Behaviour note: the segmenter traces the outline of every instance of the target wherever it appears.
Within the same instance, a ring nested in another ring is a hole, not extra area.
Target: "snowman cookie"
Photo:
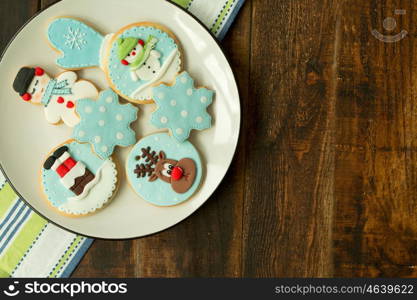
[[[96,87],[88,81],[82,80],[77,80],[77,74],[71,71],[67,71],[62,73],[55,78],[53,78],[49,75],[41,68],[23,67],[18,72],[13,83],[13,88],[21,97],[25,101],[35,104],[43,105],[46,119],[51,124],[57,124],[63,121],[68,127],[73,127],[79,122],[79,118],[75,111],[78,99],[87,98],[97,99],[98,91]]]
[[[152,86],[161,82],[171,82],[182,69],[181,52],[177,39],[168,29],[156,23],[143,22],[129,25],[112,34],[103,35],[84,23],[73,18],[63,17],[54,20],[48,25],[47,36],[51,46],[63,55],[57,59],[57,63],[60,67],[70,70],[92,67],[99,67],[104,71],[111,87],[122,97],[136,103],[151,103],[153,98]]]
[[[94,154],[88,144],[82,144],[71,140],[61,145],[52,151],[47,157],[42,167],[41,175],[42,189],[49,203],[61,213],[72,216],[80,216],[90,214],[95,212],[109,202],[115,193],[118,182],[116,165],[111,158],[103,159]]]
[[[138,142],[129,154],[126,167],[127,177],[130,184],[137,194],[142,197],[145,201],[158,206],[172,206],[180,204],[192,197],[200,185],[202,179],[203,167],[199,154],[193,145],[187,141],[180,143],[173,138],[167,133],[158,133],[146,137]]]

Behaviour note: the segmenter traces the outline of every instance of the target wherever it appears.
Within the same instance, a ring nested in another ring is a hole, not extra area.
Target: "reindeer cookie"
[[[150,103],[152,98],[152,86],[160,82],[171,82],[182,68],[181,53],[176,37],[167,29],[159,24],[147,22],[131,24],[114,33],[103,35],[79,20],[65,17],[54,19],[48,26],[47,36],[51,46],[63,55],[57,59],[57,64],[64,69],[73,70],[91,67],[99,67],[106,73],[109,84],[122,97],[136,103]]]
[[[62,73],[55,78],[53,78],[49,75],[41,68],[24,67],[19,70],[16,76],[13,85],[14,90],[18,93],[24,101],[34,104],[40,104],[44,106],[45,117],[50,124],[57,124],[63,121],[67,126],[72,127],[79,123],[79,118],[75,111],[78,100],[85,98],[89,98],[96,99],[98,95],[98,91],[96,87],[88,81],[82,80],[77,81],[77,73],[68,71]]]
[[[66,215],[79,216],[90,214],[95,212],[109,202],[115,192],[118,181],[116,165],[111,158],[101,159],[94,154],[88,144],[81,144],[71,140],[51,151],[43,164],[41,174],[43,191],[51,205]]]
[[[189,199],[195,193],[199,186],[202,178],[203,167],[198,152],[190,142],[179,143],[167,133],[159,133],[145,137],[137,143],[130,153],[127,162],[127,176],[130,184],[137,194],[150,203],[159,206],[170,206],[177,205]]]

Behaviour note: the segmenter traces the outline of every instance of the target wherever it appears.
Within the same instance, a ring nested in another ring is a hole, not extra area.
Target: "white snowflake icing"
[[[82,32],[79,28],[73,29],[70,27],[68,27],[68,34],[65,34],[64,36],[66,40],[65,45],[72,49],[77,48],[75,49],[81,50],[87,43],[86,39],[85,38],[86,33]]]

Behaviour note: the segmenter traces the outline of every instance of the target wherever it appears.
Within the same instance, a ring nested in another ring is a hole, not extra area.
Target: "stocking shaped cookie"
[[[90,82],[83,80],[77,81],[77,74],[71,71],[67,71],[62,73],[55,78],[53,78],[49,75],[41,68],[24,67],[19,70],[16,76],[13,85],[14,90],[18,93],[24,101],[44,106],[44,110],[46,119],[50,124],[57,124],[63,121],[67,126],[72,127],[79,123],[79,118],[75,110],[78,100],[84,98],[89,98],[96,99],[98,96],[97,88]]]
[[[112,34],[103,35],[84,23],[72,18],[63,17],[53,20],[49,25],[47,34],[50,44],[63,55],[57,59],[57,64],[65,69],[79,69],[91,67],[100,67],[106,74],[107,80],[113,89],[122,97],[136,103],[149,103],[153,99],[152,86],[161,82],[171,82],[182,68],[180,48],[176,38],[168,29],[158,24],[142,22],[129,25]]]

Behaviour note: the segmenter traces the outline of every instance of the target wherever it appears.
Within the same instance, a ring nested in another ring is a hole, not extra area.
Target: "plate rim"
[[[98,237],[84,234],[65,227],[50,219],[33,207],[17,190],[7,175],[2,165],[2,161],[0,157],[0,170],[4,176],[7,182],[19,198],[34,212],[50,223],[64,230],[77,235],[96,240],[113,241],[126,241],[140,239],[152,236],[166,231],[180,224],[186,220],[204,205],[219,187],[226,176],[236,155],[237,147],[239,142],[242,125],[242,113],[239,86],[236,77],[235,71],[233,69],[229,58],[220,42],[214,34],[204,25],[202,21],[178,4],[169,0],[163,0],[174,7],[174,9],[179,9],[186,13],[206,31],[214,41],[225,58],[230,68],[237,89],[237,93],[239,104],[239,113],[238,136],[231,160],[224,175],[217,186],[203,202],[187,216],[183,218],[183,219],[164,229],[153,232],[145,235],[123,238],[112,238]],[[11,37],[0,55],[0,62],[2,61],[7,51],[13,42],[23,29],[34,19],[40,14],[51,7],[66,0],[63,0],[50,4],[43,9],[38,11],[25,22]]]

